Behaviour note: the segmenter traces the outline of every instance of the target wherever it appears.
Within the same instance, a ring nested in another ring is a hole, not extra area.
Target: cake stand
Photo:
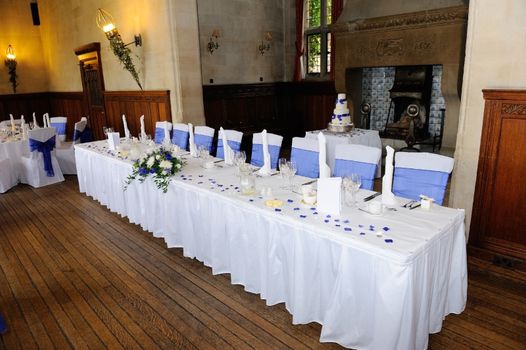
[[[333,124],[329,122],[326,130],[332,133],[347,133],[352,131],[354,127],[354,124],[352,123],[345,125],[333,125]]]

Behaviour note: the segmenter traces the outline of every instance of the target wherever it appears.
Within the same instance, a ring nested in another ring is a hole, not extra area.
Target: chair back
[[[176,123],[173,125],[172,142],[175,146],[176,145],[182,149],[186,150],[188,149],[189,137],[189,129],[188,124]]]
[[[81,119],[81,121],[75,123],[74,127],[73,136],[73,144],[88,142],[86,139],[85,133],[87,125],[87,121],[84,117],[84,119]]]
[[[213,128],[205,126],[197,126],[195,127],[194,128],[194,142],[196,146],[196,147],[201,146],[205,146],[209,151],[210,152],[212,151],[214,134],[215,134],[215,130]]]
[[[44,169],[49,177],[54,177],[54,172],[52,164],[52,152],[55,148],[56,142],[56,130],[52,127],[47,128],[42,128],[30,130],[28,133],[28,139],[29,149],[31,153],[31,158],[35,159],[38,157],[38,153],[42,153],[44,166]]]
[[[381,156],[381,149],[374,147],[356,144],[340,144],[335,146],[335,162],[333,176],[338,177],[342,177],[353,173],[361,175],[361,188],[372,190],[374,185],[374,180],[377,168],[377,165]]]
[[[59,117],[54,117],[50,118],[50,127],[51,127],[55,128],[58,140],[63,141],[67,140],[66,139],[66,131],[67,119],[66,117],[58,116]]]
[[[243,135],[243,133],[235,130],[224,130],[226,134],[228,144],[231,149],[236,152],[239,152]],[[224,150],[222,137],[223,137],[221,129],[218,134],[218,140],[216,158],[224,158]]]
[[[156,122],[155,137],[154,139],[156,144],[162,144],[165,137],[165,126],[166,124],[170,133],[172,129],[172,123],[168,121],[159,121],[161,122]],[[170,140],[171,136],[168,136],[169,141]]]
[[[295,162],[297,169],[297,175],[313,178],[319,178],[319,144],[317,139],[294,137],[292,141],[291,157],[291,161]]]
[[[275,169],[277,168],[283,137],[277,134],[267,133],[268,148],[271,160],[271,168]],[[259,167],[263,166],[264,162],[263,155],[263,150],[262,133],[253,134],[251,160],[251,164]]]
[[[449,176],[453,169],[455,159],[432,153],[397,152],[395,155],[395,163],[393,185],[393,193],[398,196],[410,199],[419,200],[421,194],[425,195],[434,199],[436,203],[442,205]]]

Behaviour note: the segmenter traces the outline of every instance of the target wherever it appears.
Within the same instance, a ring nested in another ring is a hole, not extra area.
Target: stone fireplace
[[[336,91],[347,91],[352,106],[354,121],[359,124],[360,115],[359,108],[363,101],[362,78],[356,79],[356,74],[363,75],[370,70],[384,69],[388,74],[392,74],[392,68],[403,66],[433,66],[433,83],[437,82],[435,74],[440,70],[440,93],[435,92],[435,96],[439,95],[446,109],[446,114],[442,142],[444,147],[454,148],[457,134],[467,17],[467,7],[462,0],[418,1],[398,1],[378,0],[374,1],[348,0],[342,13],[334,27],[336,52],[335,65]],[[437,4],[442,8],[431,8]],[[396,14],[398,10],[406,13]]]

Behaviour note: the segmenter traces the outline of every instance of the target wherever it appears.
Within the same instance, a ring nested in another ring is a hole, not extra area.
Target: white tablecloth
[[[335,133],[324,130],[307,131],[305,138],[317,138],[317,134],[322,131],[326,137],[327,143],[327,162],[331,169],[334,170],[335,156],[335,147],[339,144],[358,144],[372,147],[383,148],[378,130],[358,129],[353,129],[352,132],[346,133]],[[376,177],[381,177],[381,157],[377,167]]]
[[[315,321],[322,325],[320,341],[338,343],[344,346],[360,349],[426,349],[429,333],[440,332],[443,318],[450,313],[462,313],[466,303],[467,275],[463,211],[436,206],[428,212],[422,209],[389,211],[380,216],[373,216],[355,209],[345,208],[341,217],[330,217],[301,204],[298,194],[278,189],[283,182],[278,176],[257,179],[259,186],[272,186],[275,197],[284,200],[284,206],[278,210],[266,207],[261,196],[242,196],[237,192],[238,180],[232,168],[202,169],[199,160],[189,159],[180,174],[171,182],[167,194],[157,189],[152,181],[134,182],[123,192],[124,182],[132,168],[131,162],[115,157],[105,146],[105,141],[75,146],[78,177],[80,190],[158,237],[163,237],[168,247],[182,247],[185,256],[198,259],[211,268],[214,274],[231,273],[232,284],[242,284],[247,291],[260,294],[269,306],[283,302],[293,317],[293,324],[303,324]],[[296,178],[296,184],[309,179]],[[359,192],[361,198],[371,192]]]

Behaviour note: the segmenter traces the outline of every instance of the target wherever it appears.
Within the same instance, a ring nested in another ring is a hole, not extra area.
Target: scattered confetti
[[[385,239],[385,242],[388,243],[393,243],[393,240],[391,239]]]

